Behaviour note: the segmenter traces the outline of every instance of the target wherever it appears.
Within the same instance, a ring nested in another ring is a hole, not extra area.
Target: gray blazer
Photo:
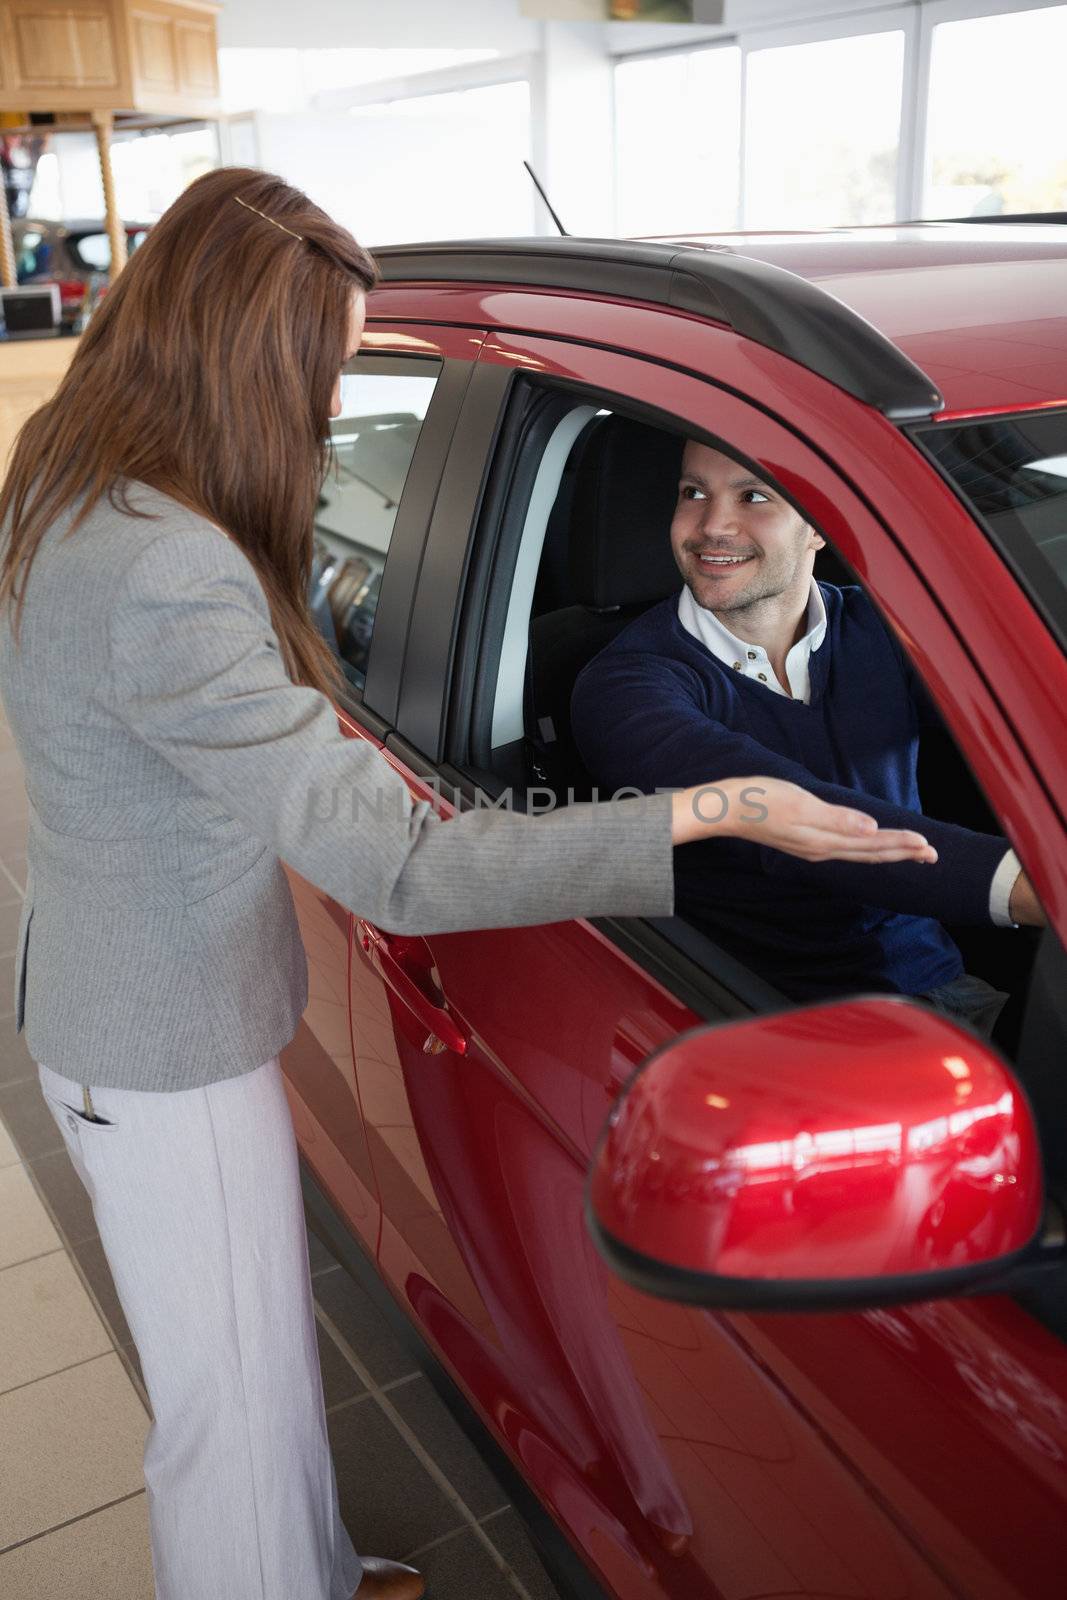
[[[164,1091],[196,1087],[254,1069],[290,1042],[307,1002],[307,965],[283,861],[355,913],[387,931],[417,933],[538,924],[584,915],[669,914],[674,908],[669,795],[568,807],[538,818],[483,808],[442,821],[369,742],[342,734],[331,700],[288,679],[263,590],[250,561],[214,524],[137,483],[130,503],[152,517],[131,517],[104,500],[69,540],[69,514],[47,530],[29,574],[18,649],[6,614],[0,617],[0,692],[24,767],[30,806],[27,881],[15,967],[16,1023],[34,1060],[91,1085]]]

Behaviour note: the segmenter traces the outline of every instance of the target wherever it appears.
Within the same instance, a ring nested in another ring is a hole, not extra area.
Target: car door
[[[324,484],[315,518],[316,555],[312,577],[311,611],[342,664],[348,687],[338,711],[339,724],[346,737],[367,739],[379,748],[395,719],[396,696],[413,595],[413,585],[442,468],[480,341],[478,334],[423,329],[414,323],[394,330],[369,318],[361,353],[346,366],[342,383],[342,413],[331,425],[335,463]],[[378,1240],[380,1209],[353,1069],[348,983],[351,914],[345,907],[287,867],[308,962],[308,1003],[296,1035],[280,1056],[301,1153],[347,1223],[373,1254]]]
[[[384,1276],[608,1592],[624,1596],[810,1595],[1039,1597],[1057,1592],[1042,1538],[1063,1514],[1067,1477],[1032,1445],[1034,1406],[1058,1418],[1067,1397],[1063,1344],[1013,1301],[991,1299],[837,1317],[716,1315],[648,1300],[606,1275],[581,1220],[585,1168],[611,1102],[633,1067],[685,1027],[747,1013],[753,1005],[736,973],[709,972],[663,928],[608,920],[398,941],[360,925],[352,995],[372,987],[379,1001],[373,1046],[357,1062],[371,1149],[384,1207],[379,1263]],[[508,459],[516,395],[531,381],[701,432],[759,461],[804,505],[869,587],[920,663],[1024,858],[1049,862],[1040,890],[1063,906],[1063,828],[1009,720],[907,550],[826,454],[770,413],[783,396],[772,387],[758,406],[678,368],[558,340],[497,333],[486,342],[471,395],[503,398],[500,371],[512,373],[512,406],[502,419],[468,412],[446,471],[427,547],[389,754],[416,794],[448,814],[478,775],[463,766],[463,731],[491,658],[476,642],[506,599],[494,592],[494,554],[478,547],[503,486],[521,479],[521,443]],[[862,464],[876,444],[886,481],[902,473],[907,444],[890,426],[850,401],[835,445]],[[706,372],[737,357],[734,337],[706,327],[689,334]],[[999,1402],[975,1404],[975,1383],[995,1394],[997,1373],[1013,1375]],[[831,415],[820,379],[805,422]],[[981,569],[980,535],[952,524]],[[995,1509],[1009,1501],[1011,1526]]]

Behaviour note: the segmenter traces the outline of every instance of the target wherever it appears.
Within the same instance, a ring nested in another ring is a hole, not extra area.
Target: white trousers
[[[146,1442],[144,1462],[157,1600],[349,1600],[361,1582],[361,1564],[340,1518],[334,1470],[327,1435],[295,1137],[277,1056],[250,1073],[185,1092],[147,1092],[88,1087],[39,1065],[42,1090],[92,1202],[99,1235],[138,1351],[154,1416]]]

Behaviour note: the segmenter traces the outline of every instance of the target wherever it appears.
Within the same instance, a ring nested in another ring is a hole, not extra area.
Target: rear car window
[[[1067,649],[1067,413],[1066,409],[1021,413],[995,419],[977,419],[950,425],[934,425],[916,430],[916,437],[985,526],[1049,619]]]
[[[105,231],[68,235],[68,247],[75,263],[80,269],[90,272],[110,270],[111,260],[110,241]],[[131,256],[147,236],[147,229],[127,230],[127,250]]]
[[[341,415],[331,422],[332,465],[320,492],[315,521],[315,547],[309,595],[310,611],[354,687],[363,689],[380,587],[396,515],[425,417],[441,371],[441,362],[434,358],[362,354],[349,365],[341,379]]]

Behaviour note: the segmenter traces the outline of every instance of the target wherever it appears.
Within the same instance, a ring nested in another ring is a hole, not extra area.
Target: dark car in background
[[[816,577],[863,586],[902,645],[937,708],[921,738],[920,787],[928,813],[1010,837],[1048,913],[1047,929],[953,929],[968,967],[1018,998],[1018,1035],[1010,1056],[912,1002],[859,995],[835,1006],[799,1007],[682,918],[598,918],[527,928],[403,937],[365,923],[290,871],[309,967],[309,1007],[282,1061],[301,1152],[309,1221],[416,1342],[431,1375],[492,1453],[565,1595],[630,1600],[1060,1600],[1067,1498],[1067,228],[996,224],[677,241],[503,240],[387,248],[334,429],[337,465],[320,502],[312,606],[348,670],[340,727],[374,746],[442,817],[511,791],[530,810],[568,803],[589,784],[569,729],[576,674],[628,621],[681,588],[668,545],[681,438],[697,438],[745,461],[825,535]],[[693,1270],[662,1274],[608,1237],[609,1271],[586,1224],[589,1167],[598,1160],[600,1218],[643,1182],[643,1219],[709,1256],[709,1209],[746,1199],[744,1252],[769,1292],[711,1307]],[[710,1147],[713,1119],[734,1132],[725,1163]],[[630,1166],[601,1143],[609,1119]],[[872,1257],[878,1269],[821,1283]],[[683,1049],[685,1077],[661,1070]],[[832,1104],[811,1099],[833,1077]]]
[[[56,282],[60,289],[62,326],[72,328],[82,310],[93,279],[104,282],[111,265],[111,248],[105,225],[100,221],[59,222],[24,217],[11,223],[18,285]],[[147,236],[151,224],[127,222],[125,226],[128,253],[132,254]]]

